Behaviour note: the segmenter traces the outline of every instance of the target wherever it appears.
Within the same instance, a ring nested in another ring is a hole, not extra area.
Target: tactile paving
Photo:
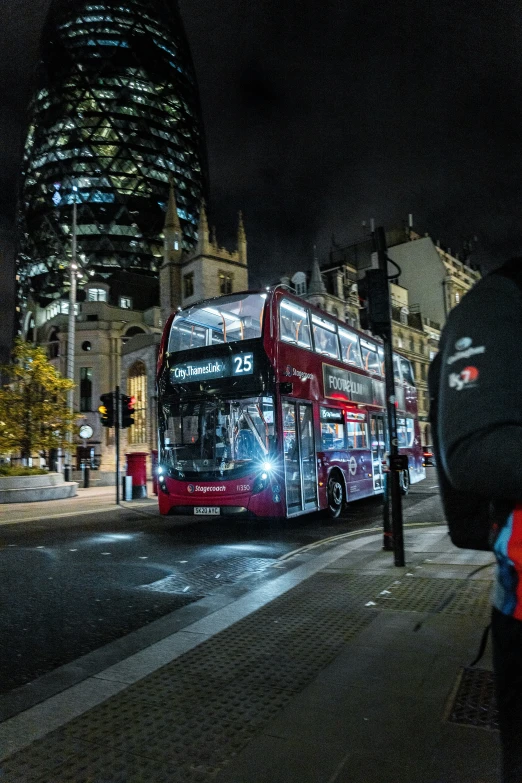
[[[468,616],[483,616],[488,609],[491,589],[490,583],[486,581],[467,581],[460,579],[440,579],[404,576],[388,584],[385,595],[378,595],[377,605],[381,609],[397,611],[438,612],[452,614],[464,614]]]
[[[495,697],[493,672],[482,669],[466,668],[462,670],[459,684],[448,719],[450,722],[492,729],[498,729],[498,714]]]

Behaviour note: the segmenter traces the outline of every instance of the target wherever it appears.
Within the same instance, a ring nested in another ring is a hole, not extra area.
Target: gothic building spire
[[[200,205],[200,211],[198,229],[198,239],[197,250],[199,253],[203,253],[207,252],[209,241],[209,231],[205,200],[202,198]]]
[[[169,179],[169,196],[165,220],[164,228],[176,231],[181,235],[181,227],[177,210],[177,206],[175,197],[174,182],[172,175]]]
[[[318,259],[317,256],[316,247],[314,244],[314,257],[311,276],[308,288],[308,295],[318,295],[326,293],[326,287],[322,278]]]
[[[247,263],[247,245],[246,234],[243,222],[243,216],[241,210],[239,213],[238,229],[237,240],[237,249],[240,261],[245,264]]]

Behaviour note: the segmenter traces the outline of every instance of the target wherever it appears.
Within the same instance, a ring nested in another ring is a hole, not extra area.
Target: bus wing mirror
[[[293,392],[293,383],[291,382],[281,382],[279,386],[280,386],[280,393],[285,395],[292,394]]]

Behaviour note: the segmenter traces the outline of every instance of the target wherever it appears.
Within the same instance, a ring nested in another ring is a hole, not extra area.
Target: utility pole
[[[378,257],[378,269],[367,270],[366,276],[368,292],[369,318],[372,332],[382,337],[385,363],[385,386],[388,429],[390,448],[390,471],[387,476],[387,490],[385,500],[384,529],[384,548],[389,549],[389,510],[388,503],[391,496],[391,528],[395,565],[401,567],[405,565],[404,550],[402,506],[400,479],[401,470],[407,469],[407,457],[399,454],[398,442],[396,401],[392,345],[391,301],[389,292],[388,263],[385,233],[383,227],[378,227],[374,233],[374,242]]]
[[[116,480],[116,504],[120,505],[120,436],[121,414],[121,407],[120,388],[118,384],[116,388],[114,406],[115,416],[114,420],[115,434],[116,466],[116,472],[115,476]]]
[[[77,186],[73,186],[72,244],[71,249],[71,261],[69,266],[70,276],[70,288],[68,322],[67,367],[67,378],[74,383],[75,377],[74,367],[75,361],[75,318],[76,296],[77,274],[78,267],[77,262],[77,207],[76,198]],[[67,446],[64,470],[64,477],[66,481],[71,481],[72,463],[73,435],[72,428],[67,434]],[[67,394],[67,404],[71,418],[74,412],[74,388],[70,388]]]

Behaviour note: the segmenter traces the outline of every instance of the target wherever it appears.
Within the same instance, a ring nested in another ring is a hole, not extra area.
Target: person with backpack
[[[494,551],[497,562],[492,618],[493,659],[502,751],[502,783],[522,783],[522,262],[521,258],[512,260],[482,279],[451,312],[441,335],[440,350],[429,369],[430,416],[440,492],[452,542],[461,547]]]

